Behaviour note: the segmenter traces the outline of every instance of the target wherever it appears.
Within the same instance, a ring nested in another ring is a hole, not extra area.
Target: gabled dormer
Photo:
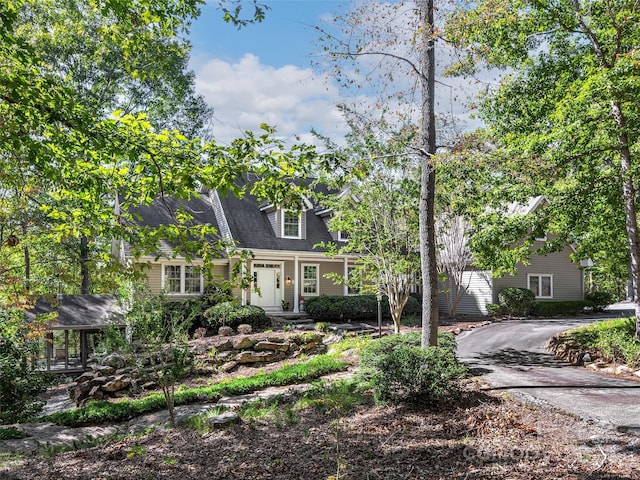
[[[259,208],[267,216],[277,238],[288,239],[298,239],[302,240],[307,238],[307,226],[306,215],[307,211],[312,210],[313,206],[307,197],[303,197],[302,205],[302,209],[298,210],[270,205],[264,205]]]

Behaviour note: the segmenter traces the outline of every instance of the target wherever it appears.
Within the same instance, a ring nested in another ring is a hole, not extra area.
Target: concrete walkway
[[[139,433],[156,428],[167,428],[169,423],[168,411],[162,410],[137,417],[129,421],[111,425],[91,426],[73,428],[61,426],[50,423],[29,423],[13,425],[27,434],[26,438],[0,441],[0,454],[16,452],[30,452],[53,447],[75,447],[89,441],[110,436],[121,436]],[[278,387],[272,387],[244,395],[225,397],[214,403],[185,405],[176,407],[174,412],[177,425],[186,423],[189,419],[216,407],[223,406],[233,410],[243,404],[261,399],[269,399],[277,397],[294,397],[312,388],[312,383],[301,384]],[[319,380],[330,382],[353,377],[353,371],[346,371],[323,376]],[[55,396],[47,406],[45,411],[52,413],[60,410],[60,405],[66,405],[66,401]],[[222,414],[220,420],[229,415]]]

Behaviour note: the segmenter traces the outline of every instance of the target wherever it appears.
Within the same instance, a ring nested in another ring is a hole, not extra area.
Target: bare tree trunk
[[[622,182],[622,193],[625,215],[625,222],[630,254],[630,262],[633,293],[633,300],[635,303],[636,325],[636,338],[640,339],[640,243],[638,233],[638,222],[636,208],[636,188],[634,184],[631,171],[632,165],[631,153],[629,147],[629,140],[626,133],[626,121],[621,108],[616,102],[612,102],[612,114],[615,120],[620,133],[618,137],[618,143],[620,154]]]
[[[436,150],[435,135],[435,116],[434,112],[435,100],[434,92],[435,86],[435,64],[433,23],[434,19],[433,0],[420,0],[419,6],[422,28],[422,56],[421,60],[422,108],[421,189],[419,209],[420,217],[420,240],[421,266],[423,287],[422,310],[422,338],[421,342],[423,347],[437,345],[438,313],[436,247],[434,208],[436,177],[434,155]]]

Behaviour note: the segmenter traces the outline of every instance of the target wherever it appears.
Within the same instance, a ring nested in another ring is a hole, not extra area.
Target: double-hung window
[[[203,278],[200,272],[200,268],[189,265],[163,265],[162,289],[169,294],[201,294],[203,290]]]
[[[302,295],[309,296],[315,296],[319,295],[319,265],[315,264],[302,264]]]
[[[302,238],[301,231],[301,215],[297,212],[286,210],[282,210],[282,238],[294,238],[298,239]]]
[[[528,274],[528,284],[529,288],[534,294],[536,298],[545,299],[549,299],[553,298],[553,276],[546,274]]]

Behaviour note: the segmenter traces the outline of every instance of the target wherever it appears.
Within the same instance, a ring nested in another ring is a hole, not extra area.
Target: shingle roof
[[[134,223],[141,226],[156,227],[163,225],[168,225],[176,223],[174,216],[177,211],[181,210],[190,214],[193,218],[188,224],[189,226],[210,225],[220,232],[220,229],[209,197],[205,194],[194,193],[188,201],[182,200],[177,200],[171,197],[166,197],[163,199],[155,199],[150,206],[138,206],[129,210],[134,217]],[[174,249],[177,245],[162,239],[159,243],[159,249],[156,253],[168,257],[172,257]],[[128,256],[130,253],[130,245],[125,244],[125,251]],[[220,236],[210,237],[210,241],[217,241]]]
[[[287,251],[323,251],[316,244],[332,241],[332,237],[321,216],[316,214],[322,210],[322,205],[311,203],[312,208],[305,210],[306,234],[304,239],[278,238],[269,219],[268,206],[264,202],[260,203],[256,197],[247,193],[241,199],[231,194],[225,195],[213,191],[202,193],[195,193],[188,202],[167,198],[163,200],[157,199],[149,206],[139,206],[129,211],[138,219],[134,221],[139,225],[156,227],[176,222],[171,212],[181,208],[185,210],[193,216],[192,224],[197,225],[209,224],[217,229],[220,236],[228,240],[229,235],[239,248]],[[157,253],[163,256],[171,257],[175,246],[163,239]],[[317,193],[326,194],[330,191],[324,186],[318,186],[313,188]],[[130,246],[125,244],[125,254],[131,255]],[[298,179],[295,184],[310,183],[306,180]]]
[[[89,295],[64,295],[59,299],[52,297],[40,297],[36,302],[34,308],[26,311],[27,321],[33,322],[36,316],[53,312],[58,312],[58,316],[53,324],[52,329],[78,329],[101,328],[114,324],[122,323],[124,319],[124,311],[117,295],[103,294],[91,294]]]
[[[310,209],[303,212],[306,222],[306,238],[302,239],[279,238],[273,228],[266,213],[260,209],[260,205],[254,196],[247,194],[242,199],[230,195],[220,198],[232,236],[239,248],[287,251],[321,251],[323,250],[314,246],[319,243],[332,241],[332,237],[321,217],[316,214],[316,209]]]

